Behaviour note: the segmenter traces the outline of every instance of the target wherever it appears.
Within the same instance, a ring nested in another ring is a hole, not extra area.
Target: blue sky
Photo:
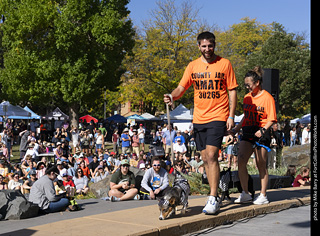
[[[222,29],[226,29],[233,24],[240,22],[240,19],[247,16],[251,18],[257,18],[257,21],[264,23],[271,23],[275,21],[283,25],[287,31],[295,33],[300,32],[305,32],[309,38],[307,40],[310,44],[310,26],[311,22],[310,9],[310,0],[232,0],[190,0],[197,8],[200,8],[199,14],[201,14],[201,18],[206,19],[209,24],[215,24]],[[146,20],[151,18],[149,11],[156,8],[156,0],[131,0],[127,7],[131,11],[130,16],[135,26],[141,27],[141,21]],[[175,0],[176,3],[180,3],[184,0]]]

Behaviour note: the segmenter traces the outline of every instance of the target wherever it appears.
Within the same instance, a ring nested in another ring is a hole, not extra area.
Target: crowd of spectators
[[[107,127],[103,124],[98,125],[93,123],[86,124],[81,122],[78,127],[71,127],[67,121],[58,121],[49,129],[49,123],[40,124],[33,119],[28,127],[22,123],[13,123],[9,120],[6,124],[1,134],[0,165],[0,189],[11,189],[19,191],[28,196],[30,201],[37,203],[44,212],[51,212],[60,210],[68,205],[75,195],[88,195],[90,182],[98,182],[112,174],[109,195],[112,201],[117,201],[131,199],[153,199],[164,194],[168,186],[164,177],[168,173],[174,173],[178,171],[185,174],[196,173],[204,174],[204,166],[199,152],[197,152],[192,129],[180,131],[175,126],[172,130],[170,125],[157,126],[157,129],[147,131],[143,124],[128,127],[111,123]],[[279,125],[275,124],[273,130],[272,155],[277,156],[277,151],[282,150],[282,146],[302,145],[310,142],[310,126],[303,127],[300,123],[293,127],[288,127],[287,123],[282,129]],[[225,137],[219,159],[221,161],[228,160],[228,166],[237,169],[237,151],[241,137],[241,132],[238,137]],[[128,169],[129,165],[146,171],[146,179],[143,180],[141,189],[136,189],[133,176]],[[147,135],[150,141],[151,146],[163,147],[164,155],[160,159],[152,160],[152,153],[147,151],[146,145]],[[19,143],[20,159],[16,162],[11,161],[12,155],[12,147],[12,146]],[[176,159],[173,164],[169,158],[172,150]],[[107,141],[112,141],[112,150],[106,148]],[[280,165],[276,159],[268,165],[271,166]],[[42,185],[46,186],[45,194],[43,192]],[[308,175],[303,171],[302,178]],[[173,151],[171,147],[171,140],[173,144]],[[160,169],[160,160],[162,164]]]

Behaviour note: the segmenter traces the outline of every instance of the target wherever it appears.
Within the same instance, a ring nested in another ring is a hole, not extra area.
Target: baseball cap
[[[124,159],[121,161],[121,165],[130,165],[130,163],[128,159]]]
[[[68,173],[66,172],[62,174],[62,177],[67,177],[68,175]]]

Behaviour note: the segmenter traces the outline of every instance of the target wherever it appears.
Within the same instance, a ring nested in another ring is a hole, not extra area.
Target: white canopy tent
[[[240,123],[240,122],[244,116],[244,114],[243,114],[239,116],[235,115],[234,123],[235,122],[236,123]]]
[[[179,106],[174,109],[174,110],[170,112],[170,115],[171,121],[178,120],[190,121],[190,123],[193,119],[193,114],[192,116],[190,110],[187,109],[184,105],[180,104]],[[164,120],[167,119],[167,114],[165,114],[160,117]]]
[[[189,130],[192,128],[192,124],[193,116],[190,111],[184,105],[180,104],[180,105],[170,112],[171,124],[172,122],[174,127],[177,126],[178,130],[184,131],[185,130]],[[167,114],[163,115],[161,117],[162,120],[166,120],[167,118]]]
[[[160,120],[160,119],[149,113],[145,113],[141,115],[141,116],[147,120],[155,121]]]

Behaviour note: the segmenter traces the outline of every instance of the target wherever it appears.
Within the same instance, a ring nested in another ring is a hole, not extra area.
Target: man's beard
[[[212,60],[213,59],[215,54],[214,55],[214,51],[210,51],[209,53],[201,52],[203,56],[206,60]]]

